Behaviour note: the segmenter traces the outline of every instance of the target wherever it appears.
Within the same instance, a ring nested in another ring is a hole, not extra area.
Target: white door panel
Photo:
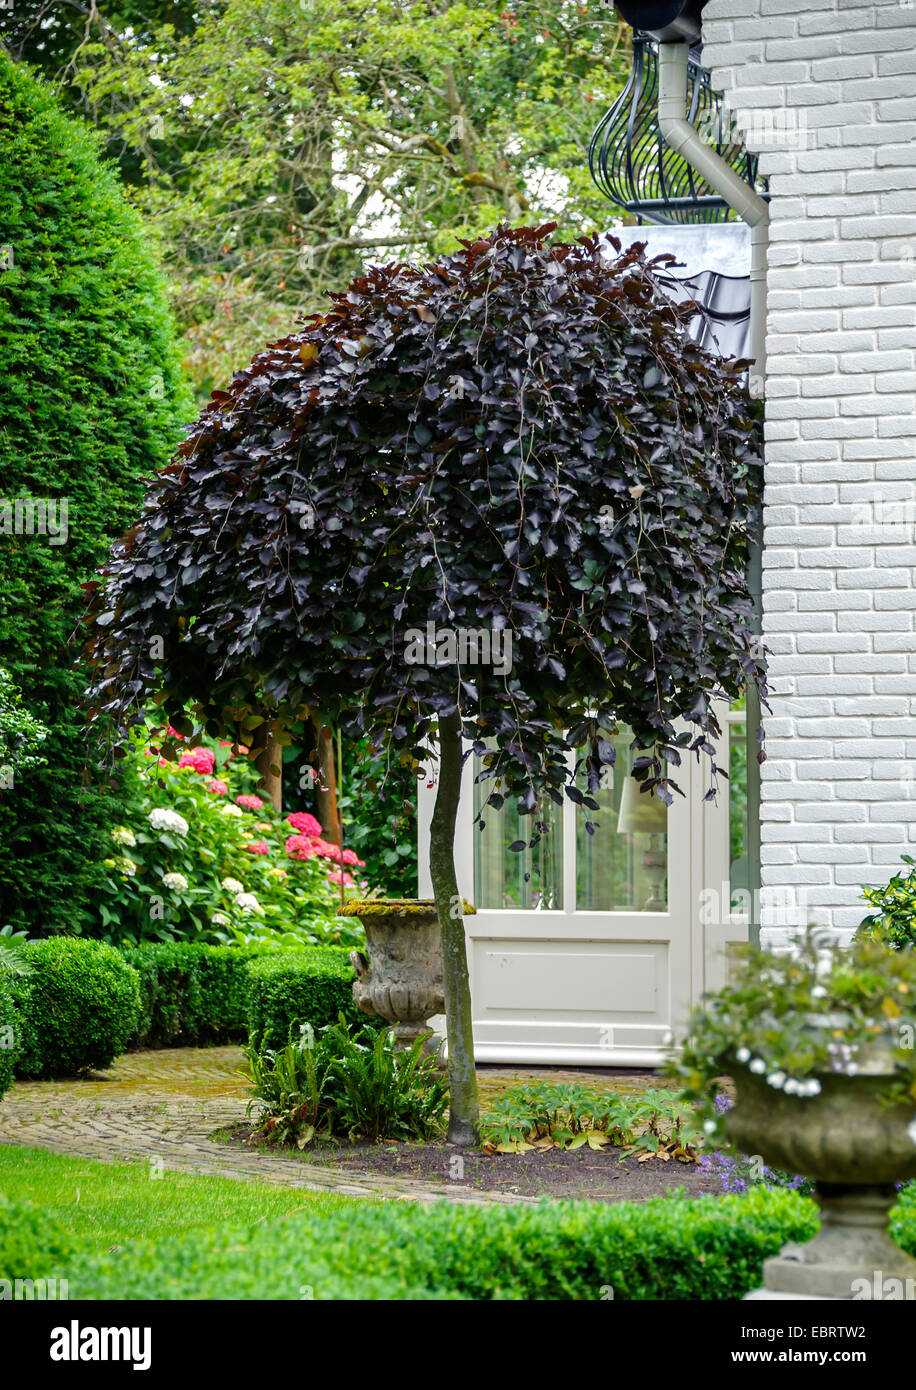
[[[507,907],[482,906],[475,895],[475,852],[480,855],[483,837],[474,826],[474,759],[465,764],[456,840],[456,867],[460,893],[478,906],[477,914],[466,918],[476,1057],[480,1061],[539,1064],[653,1066],[662,1061],[667,1043],[682,1030],[691,1003],[721,978],[727,942],[747,934],[743,920],[705,926],[700,920],[701,885],[728,881],[728,795],[721,794],[718,803],[703,803],[705,768],[687,758],[676,776],[686,795],[677,797],[667,816],[667,905],[661,910],[640,910],[632,901],[647,901],[656,909],[659,870],[653,867],[653,891],[647,899],[644,864],[651,862],[646,847],[666,837],[635,835],[625,842],[631,873],[608,869],[609,858],[620,858],[622,841],[615,841],[617,814],[598,813],[599,835],[589,842],[577,827],[578,808],[567,801],[555,831],[563,858],[550,880],[563,906],[546,908],[519,904],[526,891],[516,874],[505,896],[515,898]],[[427,863],[428,829],[436,789],[423,784],[419,799],[420,896],[432,895]],[[576,906],[603,893],[628,897],[630,904],[618,911]],[[506,856],[506,863],[517,868],[516,856]]]

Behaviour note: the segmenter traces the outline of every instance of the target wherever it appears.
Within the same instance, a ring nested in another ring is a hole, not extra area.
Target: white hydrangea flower
[[[127,877],[132,877],[136,875],[137,869],[137,864],[128,857],[124,856],[116,860],[116,867],[118,872]]]
[[[751,1057],[750,1049],[746,1047],[740,1047],[736,1053],[736,1058],[738,1062],[744,1064],[750,1061]]]
[[[211,922],[216,925],[224,926],[230,924],[230,919],[224,912],[216,911],[211,914]]]
[[[766,1062],[760,1058],[754,1058],[749,1065],[749,1070],[753,1073],[759,1075],[765,1073],[766,1069]]]
[[[222,888],[226,891],[233,894],[239,894],[244,893],[244,885],[236,879],[231,877],[225,877],[221,882]]]
[[[153,830],[160,832],[173,832],[182,837],[186,837],[189,827],[188,821],[178,813],[166,808],[156,808],[149,813],[149,822]]]
[[[256,895],[252,893],[243,892],[236,897],[236,905],[244,912],[262,913],[263,909]]]
[[[231,803],[227,803],[222,805],[220,809],[222,814],[229,817],[243,817],[243,809]]]
[[[136,838],[134,833],[129,827],[119,826],[114,829],[111,833],[111,838],[117,843],[128,847],[132,847],[136,845]]]
[[[189,885],[186,877],[182,874],[178,872],[171,872],[163,875],[162,880],[163,885],[170,890],[181,892],[187,891]]]

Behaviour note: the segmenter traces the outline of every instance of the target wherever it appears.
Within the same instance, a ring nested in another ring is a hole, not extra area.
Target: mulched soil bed
[[[643,1163],[614,1149],[596,1151],[586,1148],[567,1153],[558,1149],[503,1155],[460,1149],[444,1143],[424,1145],[408,1143],[352,1144],[318,1143],[301,1152],[293,1146],[270,1145],[242,1124],[215,1136],[230,1144],[300,1158],[303,1162],[338,1169],[358,1180],[359,1173],[416,1179],[430,1187],[478,1189],[536,1197],[574,1198],[607,1202],[644,1200],[683,1188],[688,1197],[721,1192],[721,1185],[705,1176],[697,1165],[656,1159]],[[462,1159],[463,1175],[455,1160]]]

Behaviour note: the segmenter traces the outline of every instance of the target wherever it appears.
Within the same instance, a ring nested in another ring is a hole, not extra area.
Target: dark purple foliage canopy
[[[748,528],[755,522],[756,423],[737,365],[709,356],[685,335],[691,310],[663,294],[666,257],[648,263],[640,245],[622,254],[614,238],[551,245],[548,228],[499,231],[432,265],[373,268],[294,334],[270,347],[208,404],[173,463],[155,479],[142,518],[115,550],[91,598],[89,624],[95,712],[106,711],[121,729],[142,718],[154,694],[177,729],[234,734],[249,711],[267,712],[289,725],[307,711],[406,754],[417,748],[438,715],[460,710],[468,736],[499,748],[497,805],[510,792],[533,811],[538,793],[583,799],[568,777],[569,748],[584,756],[592,791],[613,752],[607,735],[624,722],[646,753],[637,774],[670,801],[664,757],[676,765],[685,746],[711,754],[719,727],[711,700],[763,684],[746,575]],[[448,643],[418,662],[416,636],[431,623],[436,634],[486,632],[498,648],[511,635],[511,665],[449,661]]]

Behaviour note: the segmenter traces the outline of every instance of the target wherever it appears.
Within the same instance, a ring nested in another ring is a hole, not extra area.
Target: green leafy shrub
[[[141,1012],[137,1032],[132,1045],[140,1048],[190,1046],[244,1041],[247,1036],[247,1002],[251,953],[244,950],[198,943],[174,942],[165,943],[145,942],[136,947],[121,948],[124,959],[137,971],[140,981]]]
[[[345,840],[365,863],[366,878],[387,897],[416,897],[418,890],[416,805],[417,797],[417,774],[412,764],[406,767],[384,750],[371,751],[368,739],[345,745],[338,802],[345,832]]]
[[[16,776],[14,788],[0,793],[0,919],[37,931],[93,930],[92,898],[101,881],[107,829],[116,819],[119,791],[86,774],[85,722],[78,708],[87,682],[68,643],[84,607],[81,587],[138,511],[145,478],[170,457],[187,406],[163,281],[139,216],[124,199],[113,168],[99,157],[97,139],[81,123],[64,117],[50,88],[0,54],[0,377],[0,647],[4,666],[36,719],[51,729],[40,750],[45,763]]]
[[[631,1095],[574,1083],[555,1084],[538,1082],[508,1088],[491,1102],[481,1121],[481,1138],[503,1152],[523,1152],[536,1146],[575,1149],[586,1146],[597,1149],[609,1144],[647,1154],[663,1152],[686,1162],[694,1161],[700,1136],[692,1127],[690,1106],[670,1091],[658,1090]]]
[[[681,1051],[668,1062],[667,1071],[681,1082],[686,1100],[695,1105],[707,1137],[723,1137],[725,1111],[718,1102],[722,1075],[736,1075],[740,1069],[765,1077],[770,1086],[801,1105],[822,1092],[822,1078],[857,1074],[862,1052],[878,1041],[893,1054],[893,1073],[878,1093],[880,1100],[895,1105],[916,1102],[916,1052],[912,1045],[916,999],[916,952],[892,951],[883,940],[857,939],[848,947],[838,946],[834,933],[811,927],[790,953],[778,954],[749,946],[736,948],[736,961],[727,984],[707,997],[692,1015],[688,1037]]]
[[[46,1078],[68,1076],[106,1068],[128,1046],[137,1029],[140,1015],[139,977],[117,950],[101,942],[60,937],[28,943],[23,952],[29,968],[27,975],[9,977],[7,984],[22,1021],[22,1047],[16,1070],[21,1076]]]
[[[902,855],[902,861],[909,869],[898,871],[884,888],[862,886],[862,896],[876,911],[864,918],[857,932],[857,938],[877,938],[895,950],[916,944],[916,861],[910,855]]]
[[[39,766],[43,763],[40,748],[48,733],[47,728],[29,712],[22,700],[20,692],[7,671],[0,666],[0,786],[7,790],[14,785],[15,774],[31,767]]]
[[[67,1223],[31,1201],[11,1199],[0,1192],[0,1278],[11,1282],[21,1278],[66,1277],[69,1260],[83,1242],[74,1237]]]
[[[377,1141],[381,1139],[428,1140],[440,1132],[448,1100],[448,1088],[419,1038],[409,1050],[397,1048],[392,1031],[367,1027],[354,1030],[342,1013],[337,1023],[317,1031],[305,1024],[280,1050],[263,1050],[252,1044],[248,1049],[254,1096],[248,1107],[259,1109],[258,1130],[276,1142],[294,1142],[303,1149],[318,1132]]]
[[[738,1298],[762,1282],[762,1262],[789,1241],[809,1240],[818,1225],[815,1203],[801,1194],[759,1188],[746,1195],[695,1199],[668,1197],[640,1203],[557,1202],[520,1206],[351,1202],[345,1209],[316,1217],[311,1208],[273,1221],[196,1226],[191,1232],[121,1243],[106,1253],[41,1208],[0,1196],[0,1278],[65,1272],[71,1299],[216,1299],[298,1300],[309,1285],[316,1300],[490,1299],[598,1301],[611,1286],[616,1300],[722,1300]],[[905,1251],[916,1256],[916,1186],[903,1190],[891,1218],[890,1233]]]
[[[364,1204],[315,1222],[306,1213],[269,1226],[201,1231],[178,1241],[137,1243],[109,1256],[90,1256],[74,1266],[69,1295],[76,1298],[297,1299],[304,1284],[312,1289],[315,1300],[387,1299],[548,1300],[600,1301],[612,1287],[615,1300],[722,1300],[738,1298],[762,1282],[762,1262],[789,1241],[809,1240],[818,1226],[815,1203],[795,1193],[756,1191],[745,1196],[685,1200],[671,1197],[638,1204],[559,1202],[512,1207],[441,1203],[428,1205],[400,1203]],[[916,1250],[916,1223],[910,1218],[904,1245]]]
[[[348,1020],[365,1023],[366,1017],[357,1010],[352,998],[352,986],[355,976],[344,949],[332,947],[316,947],[273,954],[250,962],[247,1019],[249,1033],[259,1048],[281,1049],[303,1023],[316,1029],[337,1021],[342,1013]]]
[[[348,869],[362,870],[355,853],[324,841],[312,816],[281,817],[257,789],[258,773],[239,748],[210,741],[193,746],[150,746],[138,731],[127,758],[137,792],[125,809],[124,822],[112,829],[99,912],[106,932],[113,945],[147,939],[213,941],[237,945],[292,946],[321,943],[362,944],[365,936],[359,923],[334,914],[355,883]],[[303,824],[317,832],[306,835],[298,828]]]
[[[0,969],[0,1099],[5,1094],[13,1081],[20,1044],[20,1021],[5,981],[5,972]]]

